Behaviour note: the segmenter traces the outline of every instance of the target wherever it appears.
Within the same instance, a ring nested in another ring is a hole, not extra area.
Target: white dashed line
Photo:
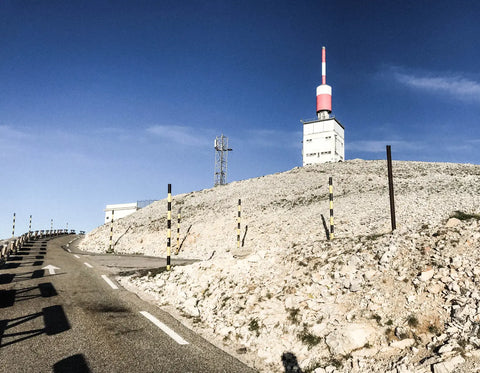
[[[66,250],[70,253],[71,253],[71,250],[69,249]]]
[[[93,268],[93,266],[86,262],[84,262],[85,265],[90,268]]]
[[[112,289],[117,290],[118,288],[118,286],[114,283],[105,275],[101,275],[101,276],[107,283]]]
[[[81,257],[79,256],[75,254],[74,253],[74,257],[78,259]]]
[[[185,345],[190,344],[186,341],[179,335],[152,315],[149,313],[145,311],[140,311],[140,313],[148,319],[179,344],[181,345]]]

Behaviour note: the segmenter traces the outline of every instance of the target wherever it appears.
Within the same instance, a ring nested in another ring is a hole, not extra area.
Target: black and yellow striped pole
[[[12,239],[14,238],[15,234],[15,227],[16,213],[14,213],[13,216],[13,222],[12,235]]]
[[[167,271],[170,271],[171,267],[171,204],[172,200],[171,191],[171,184],[168,184],[167,208],[167,263],[166,267]]]
[[[177,255],[179,254],[180,246],[180,232],[181,214],[181,207],[178,211],[177,222],[177,226],[176,249],[175,254]]]
[[[334,224],[333,205],[333,178],[331,177],[329,177],[329,193],[330,213],[330,230],[329,239],[332,240],[334,239]]]
[[[241,244],[240,236],[241,232],[241,199],[239,199],[238,202],[238,206],[237,225],[237,249],[239,249]]]
[[[114,210],[112,210],[111,222],[110,227],[110,237],[108,253],[113,253],[113,237],[114,219]]]

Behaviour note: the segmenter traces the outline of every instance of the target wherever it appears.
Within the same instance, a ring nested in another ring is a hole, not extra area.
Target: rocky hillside
[[[386,162],[354,160],[343,163],[316,165],[173,197],[173,211],[182,210],[180,257],[201,259],[197,263],[167,272],[125,277],[119,280],[127,287],[143,294],[183,319],[186,323],[261,371],[269,372],[292,371],[297,361],[303,372],[411,372],[451,372],[455,370],[469,372],[479,366],[480,328],[479,258],[480,166],[437,163],[393,162],[398,230],[391,234]],[[115,223],[115,252],[165,256],[166,228],[166,200],[155,203]],[[89,233],[81,245],[87,251],[106,251],[110,227],[104,226]],[[328,242],[322,218],[329,221],[328,176],[334,179],[335,239]],[[242,249],[236,249],[237,201],[242,198]]]

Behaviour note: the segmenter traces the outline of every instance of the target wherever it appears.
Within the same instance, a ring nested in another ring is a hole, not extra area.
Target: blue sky
[[[172,183],[174,194],[212,187],[214,178],[214,137],[223,133],[230,139],[228,182],[287,170],[301,165],[302,119],[315,118],[315,89],[321,82],[321,46],[327,47],[327,83],[333,87],[333,113],[345,128],[346,158],[384,159],[385,145],[391,143],[394,159],[479,163],[480,127],[480,4],[476,1],[192,1],[127,1],[1,0],[0,5],[0,165],[2,185],[0,189],[0,237],[9,237],[13,212],[17,214],[17,234],[28,230],[28,217],[32,213],[34,230],[48,228],[53,217],[55,228],[69,227],[88,231],[103,223],[104,205],[165,197],[167,183]]]

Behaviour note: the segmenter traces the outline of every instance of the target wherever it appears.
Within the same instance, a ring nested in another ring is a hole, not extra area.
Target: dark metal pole
[[[391,145],[386,145],[387,159],[388,174],[389,190],[390,204],[391,220],[392,230],[396,229],[395,209],[394,198],[393,177],[392,166],[391,149]]]

